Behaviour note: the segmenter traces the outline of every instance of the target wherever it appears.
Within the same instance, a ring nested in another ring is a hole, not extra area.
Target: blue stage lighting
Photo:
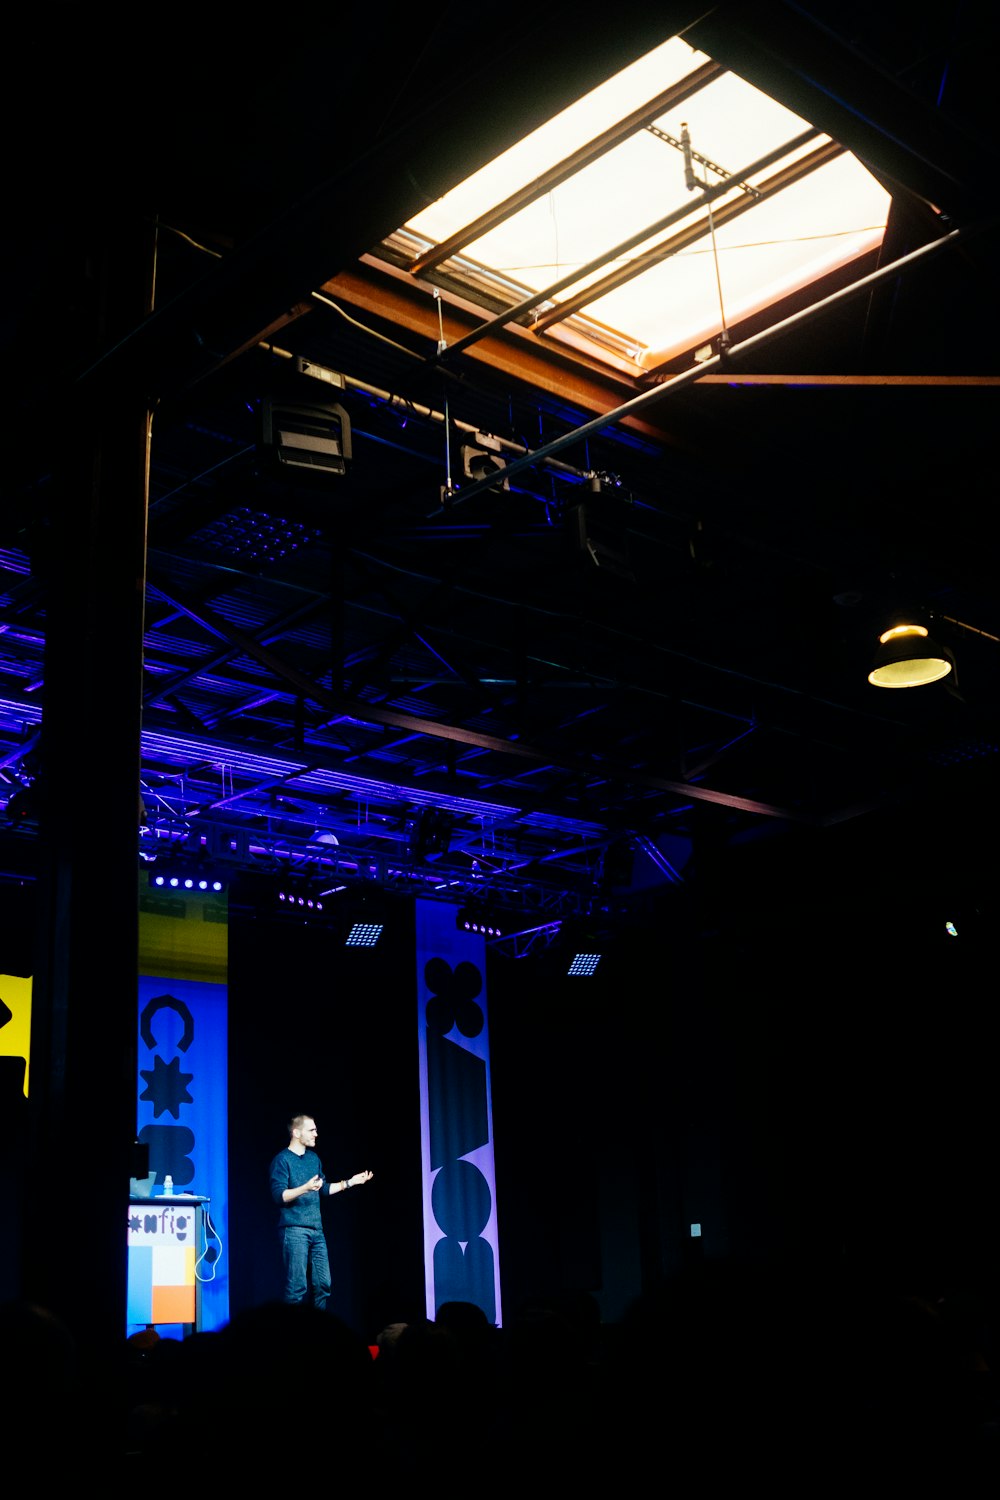
[[[351,927],[345,941],[345,946],[351,946],[372,947],[376,945],[384,929],[384,924],[377,922],[354,922]]]
[[[574,954],[567,970],[568,975],[584,976],[588,977],[593,975],[601,959],[601,953],[581,953]]]

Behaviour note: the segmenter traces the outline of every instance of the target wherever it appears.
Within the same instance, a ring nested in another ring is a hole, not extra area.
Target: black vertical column
[[[147,395],[125,376],[103,375],[102,358],[150,309],[153,260],[152,234],[136,221],[109,221],[89,236],[73,295],[78,355],[74,371],[39,414],[38,438],[52,464],[42,524],[36,526],[33,564],[46,593],[46,661],[39,781],[41,851],[31,1043],[30,1160],[25,1163],[22,1263],[23,1293],[61,1316],[90,1353],[114,1352],[124,1341],[126,1301],[126,1212],[135,1116],[141,693],[150,420]]]

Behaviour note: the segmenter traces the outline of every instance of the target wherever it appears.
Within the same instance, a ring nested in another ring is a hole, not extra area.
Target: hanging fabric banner
[[[416,935],[425,1287],[428,1318],[447,1301],[466,1301],[480,1307],[494,1326],[502,1325],[484,939],[456,928],[455,907],[443,902],[416,901]]]
[[[161,1265],[166,1286],[175,1275],[197,1283],[198,1328],[209,1331],[223,1326],[229,1319],[228,1221],[228,903],[226,895],[184,891],[161,893],[144,887],[140,897],[140,973],[138,989],[138,1030],[137,1127],[139,1142],[148,1147],[149,1171],[156,1174],[152,1190],[154,1204],[169,1176],[177,1199],[192,1194],[190,1221],[198,1230],[197,1242],[185,1241],[175,1267],[169,1253],[130,1256],[129,1319],[145,1306],[148,1292],[154,1306],[187,1305],[187,1297],[172,1296],[155,1282],[145,1285]],[[186,1207],[174,1201],[175,1215]]]
[[[12,1059],[10,1075],[13,1079],[15,1071],[20,1072],[19,1064],[23,1062],[23,1080],[21,1087],[25,1098],[29,1094],[29,1078],[32,978],[0,973],[0,1057]]]

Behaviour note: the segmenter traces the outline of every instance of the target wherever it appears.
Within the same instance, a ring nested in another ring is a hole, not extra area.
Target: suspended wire
[[[712,202],[708,202],[708,218],[720,311],[721,328],[720,335],[720,343],[722,347],[728,349],[730,342],[730,335],[727,327],[718,250],[716,239]]]
[[[720,339],[720,353],[729,350],[731,340],[727,325],[715,228],[712,198],[707,198],[707,214],[719,302],[721,326]],[[707,195],[710,184],[694,175],[693,160],[697,154],[693,151],[687,124],[683,123],[681,129],[680,147],[684,158],[685,185],[690,192],[700,187]],[[700,163],[722,175],[721,169],[712,167],[706,158],[699,155],[697,159]]]

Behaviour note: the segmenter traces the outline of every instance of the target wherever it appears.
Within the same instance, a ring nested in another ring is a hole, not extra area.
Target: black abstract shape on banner
[[[488,1241],[480,1238],[469,1242],[464,1252],[459,1244],[445,1237],[436,1244],[433,1254],[435,1297],[435,1305],[437,1309],[450,1302],[468,1302],[480,1308],[490,1323],[496,1324],[496,1306],[494,1260],[492,1247]]]
[[[481,1172],[471,1163],[458,1160],[447,1163],[437,1175],[432,1186],[432,1206],[436,1224],[451,1238],[460,1242],[469,1241],[481,1235],[489,1220],[492,1204],[489,1186]]]
[[[7,1025],[13,1018],[13,1013],[2,998],[0,998],[0,1029]]]
[[[432,1171],[485,1145],[489,1142],[489,1125],[486,1064],[484,1060],[448,1039],[428,1033],[426,1047],[429,1105],[430,1161]]]
[[[179,1059],[175,1058],[165,1065],[161,1057],[155,1056],[152,1070],[140,1069],[140,1076],[147,1081],[147,1088],[139,1097],[141,1101],[152,1101],[154,1118],[158,1118],[166,1109],[177,1119],[179,1115],[179,1108],[182,1103],[194,1103],[186,1086],[192,1081],[194,1074],[181,1074],[179,1067]]]
[[[194,1163],[188,1154],[195,1145],[195,1135],[187,1126],[173,1125],[144,1125],[139,1133],[140,1143],[148,1145],[150,1169],[156,1172],[158,1182],[162,1183],[167,1175],[172,1177],[175,1188],[181,1188],[194,1179]]]
[[[454,968],[442,957],[434,957],[427,962],[424,972],[425,982],[432,995],[426,1006],[425,1015],[428,1028],[444,1036],[456,1025],[463,1036],[471,1038],[479,1036],[484,1024],[484,1012],[475,1001],[483,986],[482,974],[474,963],[462,960]]]
[[[490,1322],[496,1322],[494,1259],[492,1247],[488,1241],[480,1237],[489,1220],[492,1204],[489,1185],[479,1170],[469,1162],[451,1161],[440,1170],[432,1186],[432,1207],[435,1221],[446,1234],[434,1247],[434,1294],[437,1307],[452,1300],[470,1302],[481,1308]]]
[[[158,1044],[153,1035],[152,1021],[157,1012],[164,1009],[173,1010],[181,1019],[183,1023],[182,1036],[176,1045],[179,1051],[188,1051],[194,1036],[194,1020],[187,1005],[172,995],[166,994],[150,999],[141,1011],[140,1026],[140,1033],[147,1048],[153,1050]]]

